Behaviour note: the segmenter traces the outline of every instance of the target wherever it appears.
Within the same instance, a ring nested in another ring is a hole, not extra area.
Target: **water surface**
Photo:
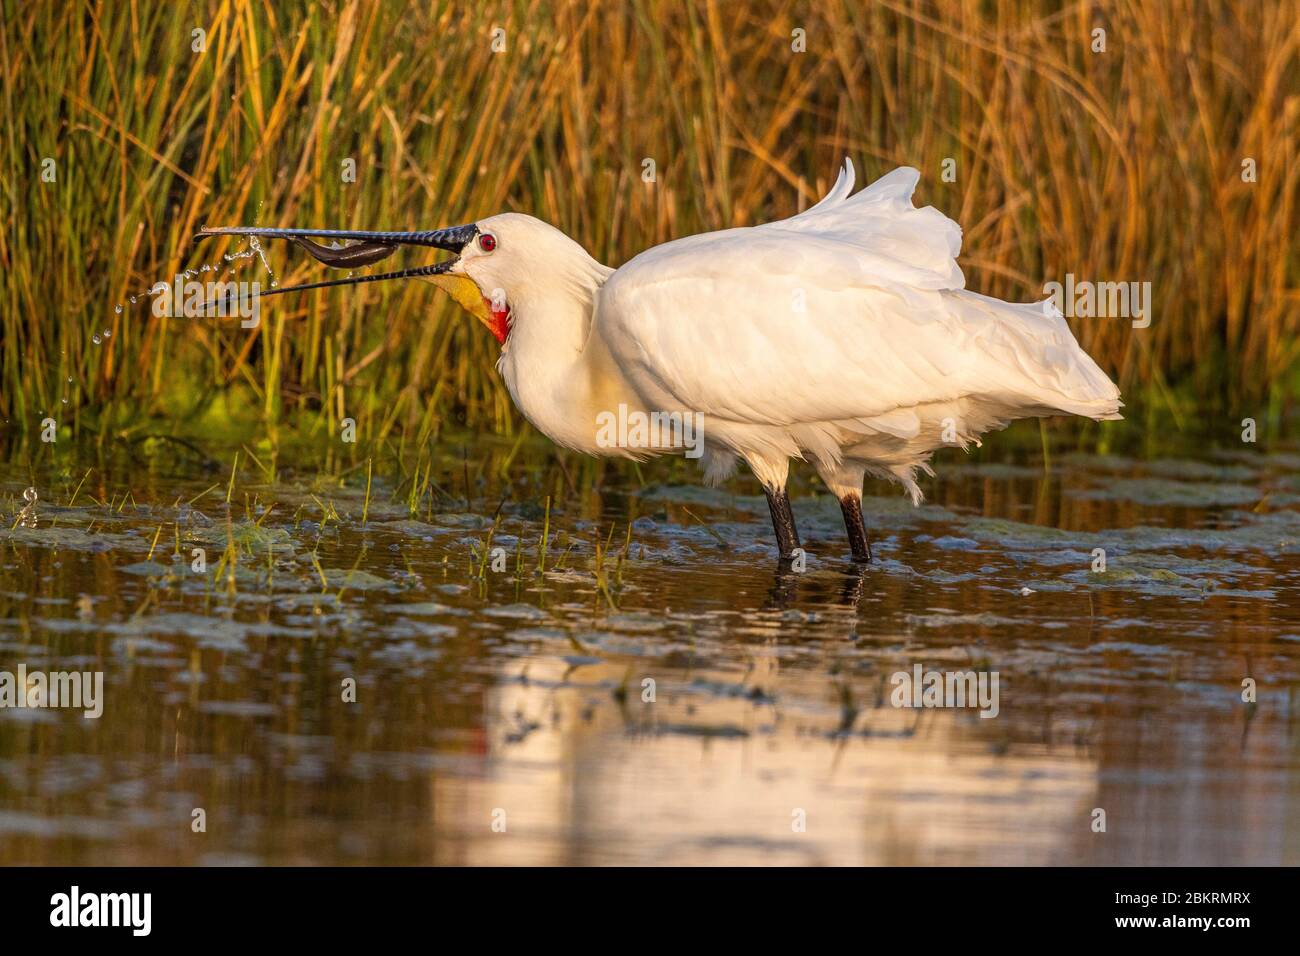
[[[52,463],[0,469],[0,669],[103,671],[104,713],[97,721],[70,710],[0,708],[0,862],[82,864],[714,864],[1300,863],[1300,599],[1300,455],[1292,448],[1221,450],[1146,462],[1088,453],[944,459],[920,509],[882,485],[864,503],[877,563],[864,570],[849,563],[837,503],[802,486],[794,503],[809,558],[802,574],[778,570],[763,498],[745,480],[715,492],[651,466],[638,479],[605,470],[597,488],[570,463],[547,515],[545,477],[521,475],[514,447],[442,448],[433,484],[415,495],[394,461],[359,462],[279,468],[274,480],[244,459],[231,483],[232,453],[208,451],[221,471],[174,447],[141,460],[69,452]],[[914,668],[998,672],[1000,710],[894,708],[890,676]],[[202,574],[191,567],[195,547],[207,556]],[[40,496],[24,514],[26,487]]]

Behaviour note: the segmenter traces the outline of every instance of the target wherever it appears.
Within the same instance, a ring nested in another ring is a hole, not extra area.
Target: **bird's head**
[[[432,265],[273,289],[260,293],[264,296],[318,288],[403,278],[429,278],[452,295],[458,303],[482,322],[503,346],[509,334],[514,306],[538,296],[601,279],[609,271],[591,259],[584,249],[559,230],[529,215],[505,212],[468,225],[418,232],[388,232],[250,227],[203,227],[198,236],[231,235],[290,240],[330,267],[355,269],[389,257],[401,246],[422,246],[451,251],[456,255]]]

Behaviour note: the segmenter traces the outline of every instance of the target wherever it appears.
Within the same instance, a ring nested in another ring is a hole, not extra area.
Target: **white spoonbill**
[[[910,201],[920,173],[900,167],[853,196],[854,169],[849,161],[821,202],[788,220],[685,237],[650,248],[616,269],[604,266],[558,229],[528,215],[504,212],[468,225],[420,233],[230,227],[208,228],[201,233],[289,238],[328,265],[352,268],[380,260],[404,244],[451,250],[454,258],[425,267],[278,289],[267,294],[392,278],[433,276],[489,328],[502,346],[498,368],[517,407],[534,426],[562,446],[593,455],[639,459],[666,452],[699,453],[707,482],[722,481],[742,458],[765,488],[781,558],[789,560],[800,545],[786,489],[790,458],[808,460],[841,504],[854,560],[871,561],[860,505],[865,474],[896,481],[919,503],[916,475],[942,445],[966,445],[1018,418],[1069,413],[1100,420],[1119,418],[1119,390],[1077,342],[1062,316],[1048,303],[1012,304],[966,290],[958,263],[961,227],[932,207],[916,209]],[[636,441],[611,442],[608,424],[614,414],[624,421],[659,423],[701,422],[702,442],[692,447],[680,428],[630,429]],[[316,239],[355,240],[351,245],[324,247]]]

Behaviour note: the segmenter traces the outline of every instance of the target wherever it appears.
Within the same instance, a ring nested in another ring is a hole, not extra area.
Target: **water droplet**
[[[67,398],[63,398],[62,400],[61,398],[62,404],[66,405],[68,404],[68,400]]]
[[[37,528],[36,504],[38,496],[35,487],[29,487],[22,493],[26,504],[17,516],[16,522],[17,526],[28,528]]]
[[[111,338],[112,334],[111,330],[105,329],[102,334],[104,339]]]
[[[96,334],[92,335],[92,340],[93,344],[97,345],[101,344],[101,339],[100,335],[96,333]]]
[[[120,305],[117,305],[115,309],[115,313],[120,314],[121,314],[123,310],[123,306],[119,304]]]
[[[274,272],[261,246],[259,239],[255,235],[250,237],[250,251],[259,257],[268,275],[274,278]]]

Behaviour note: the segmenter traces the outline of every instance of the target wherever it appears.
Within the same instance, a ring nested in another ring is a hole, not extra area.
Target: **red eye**
[[[480,246],[484,252],[491,252],[496,248],[497,242],[494,236],[487,234],[483,234],[480,238]]]

